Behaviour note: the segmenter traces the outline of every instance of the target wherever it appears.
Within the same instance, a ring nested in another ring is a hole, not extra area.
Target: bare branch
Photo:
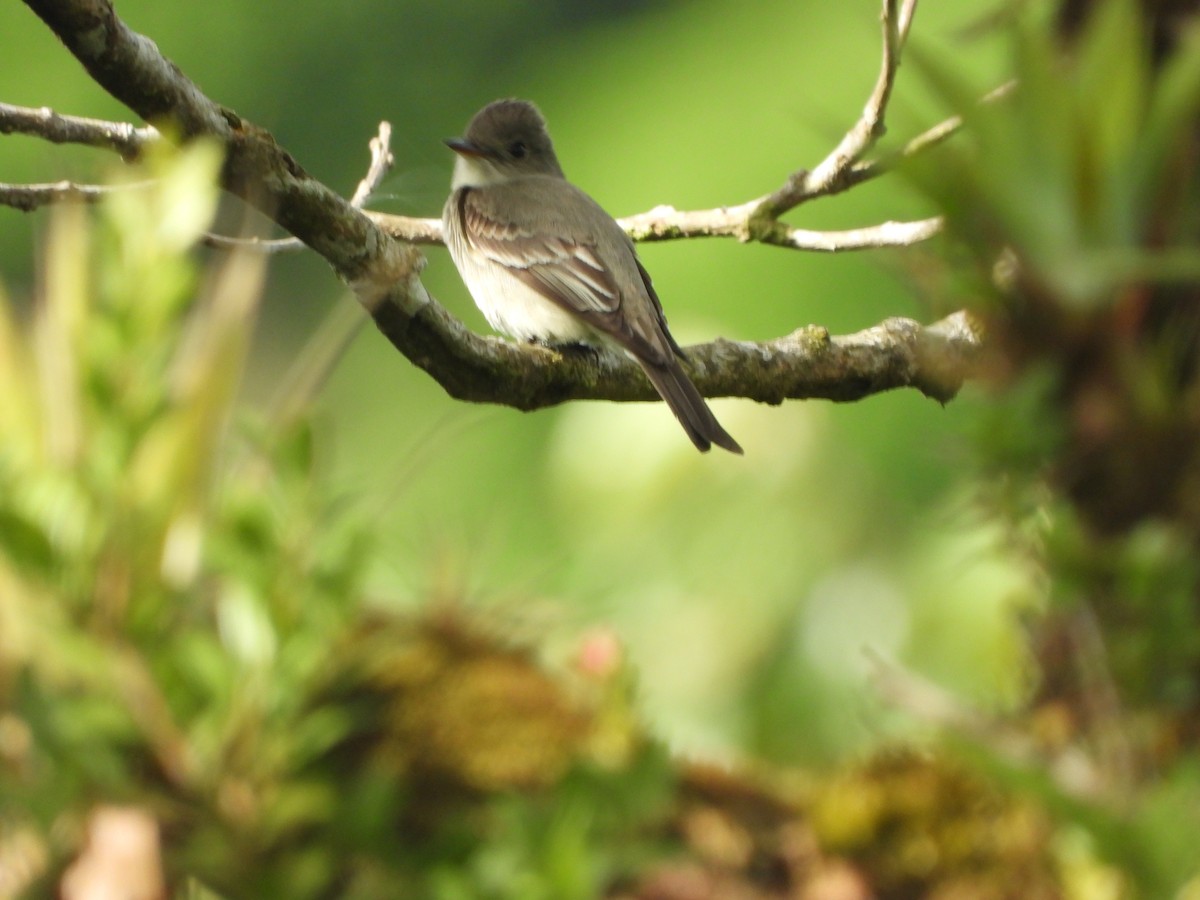
[[[391,124],[386,121],[381,121],[376,135],[369,143],[371,162],[367,173],[359,183],[350,201],[351,206],[360,209],[366,205],[390,170],[395,160],[390,150]]]
[[[754,204],[702,210],[681,211],[666,205],[616,220],[635,242],[653,242],[710,237],[732,237],[744,242],[753,241],[792,249],[826,253],[910,246],[926,240],[939,232],[942,224],[939,217],[903,222],[889,221],[861,228],[838,231],[807,230],[781,223],[749,219]],[[441,221],[436,219],[411,218],[369,211],[368,215],[385,231],[395,238],[422,245],[439,245],[443,243]]]
[[[394,162],[390,149],[391,124],[381,120],[377,134],[369,143],[371,162],[367,173],[359,183],[349,202],[352,207],[361,210],[374,193]],[[297,237],[273,239],[244,238],[208,233],[203,237],[203,243],[207,246],[219,249],[246,249],[261,253],[271,254],[300,250],[304,245]]]
[[[912,158],[942,143],[961,130],[964,123],[962,116],[954,115],[907,141],[899,150],[878,159],[856,163],[847,174],[846,182],[848,187],[879,176],[890,170],[904,160]],[[990,91],[981,99],[980,103],[990,103],[1007,97],[1016,89],[1016,81],[1010,80]]]
[[[48,108],[34,109],[0,103],[0,133],[20,133],[38,137],[56,143],[72,143],[115,150],[128,162],[137,159],[150,144],[162,140],[159,132],[151,127],[137,128],[129,124],[60,114]],[[46,205],[67,200],[91,203],[112,192],[148,186],[149,182],[120,185],[95,185],[61,181],[56,183],[19,185],[0,183],[0,204],[28,212]],[[380,123],[378,134],[370,141],[371,163],[367,173],[359,183],[350,201],[351,206],[360,209],[369,201],[394,162],[390,149],[391,125],[385,121]],[[291,251],[304,247],[297,237],[274,239],[240,238],[208,233],[202,242],[208,246],[223,249],[238,247],[268,253]],[[440,224],[436,242],[440,242]]]
[[[812,252],[836,252],[906,246],[921,242],[939,231],[940,220],[930,219],[912,222],[891,222],[845,231],[819,231],[796,228],[770,218],[753,218],[760,201],[753,201],[742,205],[684,212],[665,205],[618,221],[635,241],[657,241],[703,237],[726,237]],[[102,147],[111,147],[110,135],[134,135],[125,148],[140,154],[149,143],[162,139],[155,129],[136,129],[127,124],[62,115],[47,109],[36,110],[0,104],[0,130],[14,123],[26,123],[25,133],[47,136],[51,132],[61,140]],[[19,185],[0,184],[0,204],[27,211],[68,199],[93,202],[110,192],[141,185],[103,186],[63,181],[51,184]],[[416,245],[442,245],[441,219],[412,218],[368,210],[367,214],[387,235]],[[349,204],[360,209],[368,202],[392,164],[389,123],[381,121],[379,134],[370,142],[372,160],[368,172],[358,186]],[[203,239],[207,246],[223,249],[238,247],[265,253],[291,252],[304,246],[297,237],[274,239],[244,238],[210,234]],[[907,156],[948,137],[962,124],[956,116],[915,139],[899,155]],[[852,173],[856,181],[873,177],[895,161],[889,160],[857,165]]]
[[[237,237],[210,232],[204,235],[200,240],[203,245],[214,249],[227,250],[239,249],[269,255],[298,251],[304,248],[304,243],[296,237],[270,238],[248,237]]]
[[[899,67],[901,54],[916,8],[917,0],[905,0],[897,11],[897,0],[883,0],[881,19],[883,38],[881,69],[874,88],[859,118],[833,150],[812,170],[793,173],[781,188],[761,199],[757,215],[776,218],[804,201],[844,190],[847,186],[845,179],[852,168],[885,132],[884,118]]]
[[[117,15],[110,0],[24,0],[59,37],[99,85],[147,121],[171,122],[171,140],[186,140],[204,135],[220,142],[227,152],[221,183],[229,191],[242,197],[326,258],[341,276],[351,282],[385,270],[393,274],[399,301],[411,305],[424,302],[423,290],[418,297],[408,293],[422,262],[418,252],[390,240],[348,202],[309,175],[267,132],[208,99],[149,39],[130,30]]]
[[[129,124],[59,114],[48,108],[33,109],[0,103],[0,134],[23,134],[37,137],[56,144],[72,143],[112,150],[128,162],[138,158],[146,147],[161,140],[161,135],[152,127],[138,128]]]
[[[382,230],[393,238],[417,245],[439,246],[444,244],[441,219],[415,218],[373,211],[366,211],[366,215],[379,226]]]
[[[755,203],[706,210],[680,211],[667,205],[617,220],[634,241],[651,242],[704,237],[726,237],[813,252],[838,252],[910,246],[923,241],[940,231],[940,218],[903,222],[885,222],[863,228],[838,231],[806,230],[775,221],[750,219]],[[68,199],[94,202],[109,192],[145,185],[88,185],[64,181],[39,185],[0,185],[0,204],[26,211]],[[441,245],[443,240],[441,219],[412,218],[367,210],[366,215],[392,238],[420,245]],[[264,253],[290,252],[304,246],[296,237],[275,239],[241,238],[208,233],[202,243],[218,249],[242,248]],[[367,188],[365,196],[360,196],[369,180],[364,178],[350,204],[359,207],[375,188]]]
[[[899,11],[897,23],[897,40],[895,45],[897,48],[901,47],[906,43],[916,9],[918,0],[905,0]],[[899,59],[897,55],[896,64],[899,65]]]
[[[738,206],[695,211],[680,211],[668,206],[661,206],[647,212],[617,220],[634,241],[649,242],[702,237],[727,237],[814,252],[835,252],[909,246],[927,239],[941,230],[941,218],[904,222],[886,222],[862,228],[840,231],[822,231],[801,229],[776,221],[751,218],[754,203]]]
[[[0,183],[0,205],[8,206],[28,213],[46,205],[67,201],[90,203],[96,202],[106,195],[119,191],[149,187],[152,182],[142,182],[120,185],[102,185],[82,184],[64,180],[55,183],[18,185]]]
[[[770,196],[734,206],[684,212],[666,205],[619,220],[635,241],[656,241],[698,237],[725,236],[807,251],[826,252],[908,246],[924,241],[941,231],[941,219],[934,218],[910,222],[891,222],[845,231],[807,231],[780,222],[778,216],[784,211],[812,198],[842,191],[890,171],[901,162],[923,153],[947,140],[963,127],[963,117],[954,115],[909,140],[899,150],[877,159],[858,161],[839,171],[836,177],[821,184],[821,177],[802,170],[794,173],[780,189]],[[1009,96],[1017,85],[1011,80],[990,91],[979,102],[988,104]],[[915,1],[902,6],[900,36],[906,35],[915,7]],[[880,84],[867,107],[882,114]],[[825,161],[836,156],[836,149]],[[895,70],[885,65],[884,72]]]
[[[872,146],[885,132],[884,116],[892,91],[900,62],[900,54],[915,10],[916,0],[905,0],[898,19],[896,0],[884,0],[882,16],[883,48],[881,68],[876,84],[859,119],[828,156],[809,173],[806,185],[809,191],[819,191],[835,181]]]

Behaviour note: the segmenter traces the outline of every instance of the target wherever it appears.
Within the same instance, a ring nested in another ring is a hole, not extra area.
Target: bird
[[[713,444],[740,455],[743,450],[720,424],[683,368],[684,352],[669,331],[661,302],[629,236],[593,198],[566,179],[554,150],[544,117],[533,103],[517,99],[499,99],[474,114],[462,136],[444,141],[457,154],[450,191],[442,216],[445,241],[455,265],[479,309],[493,328],[514,339],[551,345],[615,345],[638,364],[700,452],[707,452]]]

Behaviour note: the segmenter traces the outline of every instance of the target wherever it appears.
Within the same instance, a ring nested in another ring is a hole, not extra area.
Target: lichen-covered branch
[[[427,294],[418,277],[425,261],[413,244],[440,242],[440,227],[430,220],[408,220],[358,210],[390,162],[384,134],[374,146],[372,170],[351,202],[308,175],[268,132],[210,100],[146,38],[130,30],[117,16],[110,0],[24,0],[58,36],[101,86],[147,121],[171,127],[133,129],[40,111],[33,116],[0,107],[0,129],[106,147],[133,157],[151,140],[209,138],[225,147],[222,186],[252,204],[322,256],[353,289],[379,328],[397,349],[457,398],[533,409],[574,399],[653,400],[656,395],[635,364],[612,352],[558,351],[475,335]],[[896,318],[856,334],[833,338],[821,327],[809,327],[773,341],[756,343],[721,340],[687,349],[691,374],[701,391],[710,396],[737,396],[773,403],[795,398],[857,399],[890,388],[913,387],[938,400],[948,400],[972,371],[980,340],[965,316],[958,314],[928,327]],[[937,231],[938,222],[887,223],[840,233],[805,232],[764,215],[762,199],[701,223],[704,214],[691,214],[691,236],[722,234],[809,249],[832,250],[914,243]],[[866,128],[874,136],[885,104],[914,0],[905,0],[897,27],[893,22],[895,0],[886,0],[885,31],[890,61]],[[643,240],[674,236],[642,217],[634,217],[624,225]]]
[[[853,401],[894,388],[911,387],[942,403],[953,398],[966,378],[973,377],[982,360],[979,332],[966,313],[960,312],[927,326],[910,319],[895,318],[851,335],[833,336],[821,326],[807,326],[781,338],[764,342],[717,341],[685,348],[690,376],[702,393],[710,397],[742,397],[776,405],[791,398]],[[476,335],[440,306],[430,304],[410,317],[390,308],[376,313],[376,325],[415,363],[430,372],[453,397],[470,401],[496,403],[529,411],[571,400],[651,401],[658,397],[635,363],[616,353],[571,348],[560,350]]]

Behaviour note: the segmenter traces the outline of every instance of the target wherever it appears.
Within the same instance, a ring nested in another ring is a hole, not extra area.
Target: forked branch
[[[381,331],[401,353],[432,376],[454,397],[530,410],[574,399],[651,400],[655,393],[634,364],[614,353],[567,354],[476,335],[427,294],[418,276],[425,262],[414,243],[440,243],[440,223],[363,212],[359,207],[370,196],[390,161],[385,132],[373,147],[373,166],[352,200],[346,200],[310,176],[266,131],[210,100],[146,38],[130,30],[117,16],[110,0],[25,0],[83,65],[93,79],[146,121],[172,123],[165,132],[0,106],[0,130],[105,147],[133,159],[151,142],[206,137],[220,141],[226,153],[221,186],[261,210],[291,235],[320,254],[353,289]],[[980,339],[966,316],[958,314],[928,327],[908,320],[892,320],[857,334],[833,338],[822,328],[810,327],[773,341],[756,343],[719,340],[687,349],[696,387],[709,396],[739,396],[772,403],[794,398],[849,400],[906,385],[942,401],[951,397],[975,366]],[[879,136],[916,0],[885,0],[883,17],[884,59],[878,82],[860,118],[830,155],[811,172],[796,172],[775,192],[737,207],[688,214],[661,207],[622,222],[640,240],[719,234],[802,249],[835,250],[912,244],[937,232],[939,221],[888,222],[846,232],[810,232],[782,223],[778,217],[804,200],[841,190],[876,173],[855,168]],[[0,199],[25,209],[69,196],[94,197],[89,185],[0,186]]]

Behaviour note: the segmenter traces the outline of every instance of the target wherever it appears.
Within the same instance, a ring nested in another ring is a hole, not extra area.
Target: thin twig
[[[394,158],[390,150],[391,124],[381,120],[377,134],[369,143],[371,162],[367,172],[358,184],[349,202],[352,207],[360,210],[369,201],[394,163]],[[209,232],[203,236],[202,241],[206,246],[219,249],[247,249],[255,252],[271,254],[301,250],[305,245],[296,237],[269,239],[232,237]]]
[[[22,134],[36,137],[57,144],[78,144],[116,151],[126,161],[136,160],[148,146],[161,140],[161,135],[155,128],[148,126],[139,128],[129,124],[60,114],[46,107],[36,109],[0,103],[0,134]]]
[[[907,27],[902,33],[897,20],[896,0],[884,0],[882,16],[883,48],[880,73],[859,119],[846,133],[836,147],[807,175],[806,186],[809,191],[821,191],[834,182],[869,150],[885,131],[884,117],[898,71],[903,41],[907,34]],[[906,23],[911,23],[915,0],[906,0],[902,17]]]
[[[237,237],[210,232],[206,232],[201,238],[201,243],[210,248],[224,250],[240,249],[267,255],[299,251],[303,249],[305,245],[297,237],[270,238],[248,237]]]
[[[713,237],[733,237],[743,241],[752,240],[772,245],[814,252],[836,252],[908,246],[924,241],[941,230],[941,219],[937,217],[917,221],[887,222],[861,228],[838,231],[807,230],[776,222],[770,225],[750,220],[751,205],[706,210],[678,211],[671,207],[658,207],[648,212],[617,220],[634,241],[653,242],[686,238]]]
[[[830,153],[811,170],[802,170],[795,173],[778,189],[761,200],[756,215],[776,218],[807,200],[844,190],[843,180],[851,169],[885,132],[885,115],[900,63],[901,54],[916,8],[917,0],[905,0],[897,12],[896,0],[883,0],[881,19],[883,39],[882,61],[879,76],[859,118]]]
[[[898,150],[874,160],[865,160],[855,163],[847,174],[847,188],[879,176],[891,170],[902,161],[913,158],[941,144],[960,131],[964,124],[962,115],[954,115],[910,139]],[[1010,80],[989,91],[979,102],[984,105],[1008,97],[1016,89],[1017,81]]]
[[[58,182],[43,184],[8,184],[0,183],[0,205],[8,206],[24,212],[31,212],[43,206],[69,201],[93,204],[106,196],[117,192],[134,189],[142,189],[152,186],[153,182],[145,181],[116,185],[83,184],[64,180]]]
[[[394,159],[390,149],[392,127],[388,121],[384,120],[379,123],[377,135],[369,142],[371,161],[367,173],[359,183],[350,201],[351,205],[360,209],[364,207],[376,191],[392,167]]]

